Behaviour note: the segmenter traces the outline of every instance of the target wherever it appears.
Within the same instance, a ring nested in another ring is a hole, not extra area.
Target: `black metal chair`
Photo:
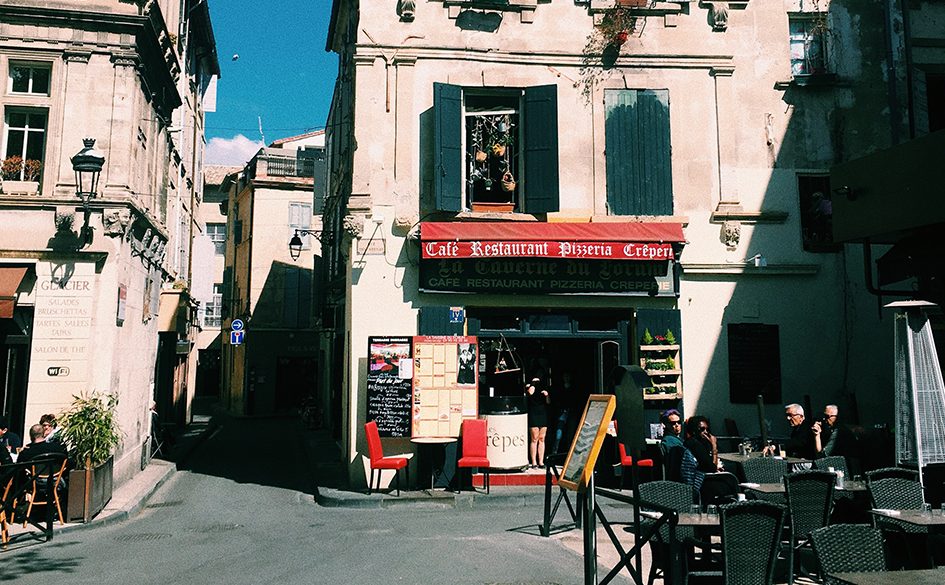
[[[794,563],[797,568],[801,568],[802,550],[810,542],[810,535],[813,531],[828,525],[833,505],[833,498],[836,480],[836,475],[827,471],[813,470],[805,470],[785,475],[785,485],[791,526]]]
[[[778,557],[787,510],[785,506],[763,501],[746,501],[720,506],[720,515],[724,581],[726,585],[772,585],[775,564]]]
[[[839,581],[830,575],[843,572],[862,572],[885,571],[887,566],[881,530],[862,524],[838,524],[817,529],[811,533],[811,540],[821,568],[821,575],[826,585],[839,585],[846,582]]]

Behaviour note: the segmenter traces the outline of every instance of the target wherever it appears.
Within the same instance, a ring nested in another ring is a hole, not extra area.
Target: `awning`
[[[512,257],[636,260],[662,261],[674,258],[673,245],[685,242],[681,223],[604,222],[600,223],[480,222],[423,222],[421,226],[422,257],[426,259]]]
[[[29,267],[0,267],[0,318],[12,318],[14,310],[17,290]]]

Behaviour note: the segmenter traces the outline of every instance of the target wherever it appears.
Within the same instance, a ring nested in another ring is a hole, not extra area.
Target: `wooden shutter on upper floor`
[[[434,112],[433,181],[437,210],[459,212],[463,210],[463,163],[462,134],[463,130],[462,107],[462,90],[459,86],[434,82]]]
[[[558,123],[558,118],[556,94],[557,86],[551,85],[525,88],[523,124],[524,183],[525,187],[524,208],[527,213],[545,213],[559,210]]]
[[[668,90],[604,90],[607,198],[610,213],[614,215],[673,215],[671,151]]]

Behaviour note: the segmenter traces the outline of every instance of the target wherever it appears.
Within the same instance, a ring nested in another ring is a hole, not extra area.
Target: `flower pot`
[[[628,37],[628,33],[625,31],[621,31],[615,35],[613,43],[618,46],[622,46],[626,41]]]
[[[477,151],[475,154],[475,160],[480,163],[485,162],[487,159],[487,153],[483,151]]]
[[[503,176],[501,183],[502,190],[506,192],[513,192],[516,186],[516,182],[513,176],[510,172],[506,172]]]
[[[103,509],[112,497],[113,489],[113,457],[109,457],[104,463],[90,470],[76,469],[70,471],[68,477],[69,491],[66,515],[68,522],[88,522]]]
[[[0,184],[0,191],[6,195],[37,195],[39,191],[39,182],[33,181],[3,180]]]
[[[648,0],[616,0],[616,5],[623,7],[646,7],[648,4]]]
[[[511,202],[472,202],[472,209],[474,212],[493,213],[504,213],[513,212],[515,203]]]

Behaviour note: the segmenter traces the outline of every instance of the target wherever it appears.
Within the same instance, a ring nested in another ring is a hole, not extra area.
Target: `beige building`
[[[327,48],[339,54],[341,66],[328,125],[329,185],[324,218],[335,245],[324,247],[326,352],[320,387],[341,401],[331,405],[354,485],[365,481],[368,337],[461,333],[479,336],[479,413],[495,408],[489,394],[521,394],[520,384],[505,388],[494,373],[498,344],[507,339],[524,366],[549,368],[553,397],[564,372],[572,374],[581,391],[559,394],[555,400],[581,402],[588,392],[605,391],[608,374],[616,363],[644,365],[653,383],[644,393],[646,424],[668,408],[711,417],[721,435],[723,418],[734,419],[743,435],[760,433],[756,397],[763,395],[772,435],[787,435],[781,405],[806,401],[816,413],[827,403],[839,404],[846,418],[869,426],[892,423],[892,327],[862,282],[863,250],[833,241],[831,166],[889,146],[914,132],[910,121],[941,110],[943,59],[938,2],[912,2],[907,13],[891,2],[889,27],[883,5],[854,2],[643,2],[620,8],[609,2],[402,2],[334,1]],[[415,447],[404,438],[389,438],[385,452],[410,452]]]
[[[3,114],[2,138],[3,172],[0,199],[0,282],[3,286],[0,319],[0,411],[11,418],[11,429],[22,435],[45,413],[60,413],[68,407],[73,395],[94,392],[118,395],[118,419],[124,438],[113,460],[116,486],[133,476],[146,461],[151,401],[156,399],[167,422],[183,422],[187,412],[187,364],[190,351],[191,242],[203,184],[203,113],[212,107],[213,85],[219,71],[207,2],[168,0],[131,3],[110,0],[93,5],[69,0],[44,2],[5,0],[0,6],[0,67],[7,79],[0,97]],[[83,148],[83,138],[95,138],[94,148],[104,161],[98,185],[86,207],[81,203],[70,158]]]
[[[314,394],[319,367],[318,352],[320,337],[315,316],[315,261],[320,250],[320,226],[315,215],[316,176],[321,193],[324,183],[324,130],[279,140],[260,150],[240,172],[229,175],[223,186],[229,193],[227,208],[226,267],[223,278],[222,394],[221,405],[235,413],[264,414],[296,412],[307,397]],[[296,230],[309,230],[301,235],[302,246],[296,257],[288,246]],[[242,333],[233,338],[233,322],[237,319],[243,324]]]

